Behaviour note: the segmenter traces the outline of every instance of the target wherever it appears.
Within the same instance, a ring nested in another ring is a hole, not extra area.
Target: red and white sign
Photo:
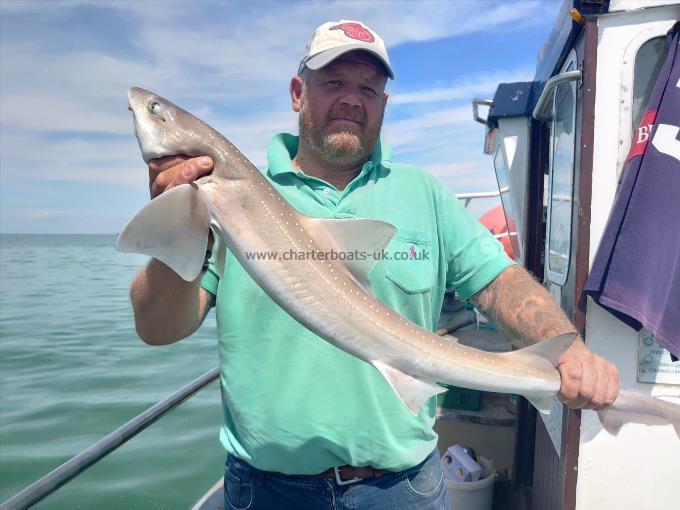
[[[627,159],[629,160],[634,157],[642,155],[645,152],[647,145],[652,133],[652,129],[656,118],[657,110],[650,110],[645,113],[639,125],[634,134],[634,138],[632,142],[630,151]]]

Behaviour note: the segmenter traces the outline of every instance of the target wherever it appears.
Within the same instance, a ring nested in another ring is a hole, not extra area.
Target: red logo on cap
[[[375,40],[374,36],[364,27],[357,23],[341,23],[343,24],[335,25],[328,30],[342,30],[347,37],[361,41],[366,42],[374,42]]]

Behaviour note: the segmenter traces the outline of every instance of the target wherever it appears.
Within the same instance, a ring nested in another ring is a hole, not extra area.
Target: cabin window
[[[558,285],[564,285],[567,279],[570,257],[573,196],[573,182],[575,151],[576,84],[576,80],[557,85],[553,99],[553,111],[551,129],[550,196],[548,207],[547,265],[547,275],[549,280]],[[563,71],[575,70],[575,55]]]
[[[653,89],[666,56],[668,50],[666,36],[652,38],[643,44],[639,49],[636,56],[634,70],[633,102],[632,121],[632,130],[636,131],[644,114]]]

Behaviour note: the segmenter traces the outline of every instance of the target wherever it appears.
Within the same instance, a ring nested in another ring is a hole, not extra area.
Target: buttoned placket
[[[339,202],[340,196],[339,192],[334,188],[327,184],[321,187],[320,191],[324,197],[324,201],[325,201],[327,205],[332,206],[333,208],[337,207]]]
[[[305,182],[310,189],[333,215],[337,219],[353,218],[356,213],[356,207],[343,207],[343,204],[351,193],[360,185],[360,183],[376,166],[372,161],[368,161],[363,166],[360,172],[346,187],[342,192],[338,190],[331,184],[321,179],[307,175],[299,170],[295,172],[296,176]]]

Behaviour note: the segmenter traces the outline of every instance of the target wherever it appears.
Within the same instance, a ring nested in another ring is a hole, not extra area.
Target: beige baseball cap
[[[317,28],[312,39],[307,45],[305,54],[300,63],[298,73],[302,72],[305,66],[315,71],[322,68],[343,54],[355,50],[362,50],[372,53],[383,63],[390,78],[394,80],[394,74],[391,67],[385,44],[379,35],[364,24],[358,21],[344,20],[324,23]]]

